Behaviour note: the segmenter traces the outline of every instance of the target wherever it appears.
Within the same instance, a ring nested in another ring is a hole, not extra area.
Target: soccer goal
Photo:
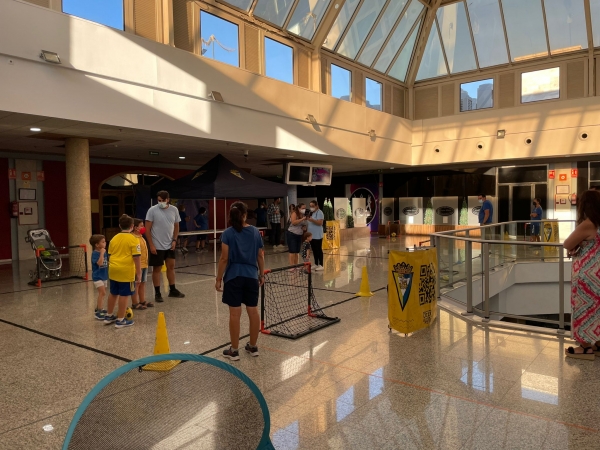
[[[28,284],[40,287],[43,282],[74,278],[88,279],[87,246],[83,245],[51,248],[41,247],[35,249],[35,269],[29,271],[30,280]]]
[[[317,302],[313,290],[310,264],[304,264],[265,271],[265,281],[261,293],[261,332],[267,334],[289,338],[296,339],[340,321],[338,317],[330,317],[325,314]]]

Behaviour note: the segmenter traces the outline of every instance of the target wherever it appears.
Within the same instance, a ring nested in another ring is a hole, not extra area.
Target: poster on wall
[[[394,220],[394,198],[383,198],[381,202],[382,223],[386,225]]]
[[[458,197],[432,197],[433,215],[433,225],[458,225],[459,216]]]
[[[347,198],[334,198],[333,202],[334,206],[334,215],[335,219],[339,221],[341,229],[345,229],[347,224],[347,214],[348,210],[349,202]]]
[[[399,198],[399,220],[401,224],[408,224],[423,225],[423,197],[409,197],[407,198]]]
[[[378,195],[379,189],[377,184],[365,184],[363,185],[355,184],[350,185],[351,195],[351,199],[357,198],[361,198],[365,200],[364,212],[365,216],[365,225],[370,226],[371,231],[378,231],[379,220]]]
[[[352,198],[352,207],[354,222],[354,227],[366,227],[368,223],[368,219],[369,217],[368,212],[366,209],[367,207],[366,198],[361,197],[359,198]]]

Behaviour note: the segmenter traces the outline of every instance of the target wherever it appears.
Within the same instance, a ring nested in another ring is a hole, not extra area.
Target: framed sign
[[[556,194],[569,194],[570,192],[570,186],[568,185],[559,185],[557,186],[556,187]]]
[[[19,200],[36,200],[36,191],[37,190],[33,189],[20,188],[19,191]]]

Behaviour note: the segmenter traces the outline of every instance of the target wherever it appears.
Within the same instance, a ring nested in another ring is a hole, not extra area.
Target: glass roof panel
[[[343,41],[337,50],[337,53],[354,60],[358,52],[382,10],[386,0],[369,0],[363,2]]]
[[[451,73],[457,73],[477,69],[473,47],[465,10],[464,3],[460,2],[445,6],[437,11],[437,18],[441,36],[449,67]]]
[[[411,29],[424,7],[418,0],[412,0],[406,11],[403,15],[401,21],[383,50],[374,67],[378,71],[385,73],[388,69],[392,61],[398,52]],[[412,54],[412,50],[410,50],[409,55]]]
[[[586,19],[585,14],[584,3],[580,0],[544,0],[545,9],[549,38],[551,54],[557,54],[580,50],[588,48]]]
[[[347,0],[344,4],[327,36],[327,38],[322,46],[332,51],[336,46],[339,39],[345,30],[361,0]]]
[[[541,0],[501,0],[512,61],[516,62],[528,60],[541,57],[546,57],[548,53],[545,28],[542,10]]]
[[[385,41],[393,29],[408,0],[397,0],[393,2],[390,2],[385,10],[383,15],[366,45],[357,62],[359,62],[370,67],[379,52]]]
[[[405,81],[408,69],[413,52],[417,36],[418,36],[419,26],[416,26],[414,30],[401,52],[399,56],[392,67],[389,72],[389,76],[393,77],[403,82]]]
[[[291,32],[308,40],[312,40],[321,21],[330,3],[330,0],[300,0],[295,9],[287,29]]]
[[[590,0],[591,13],[592,21],[592,26],[594,47],[600,47],[600,0]]]
[[[467,7],[470,21],[478,57],[480,67],[488,67],[508,63],[508,56],[504,31],[498,0],[468,0]]]
[[[224,3],[226,3],[243,10],[248,11],[249,11],[250,8],[253,2],[253,0],[220,0]]]
[[[417,75],[416,81],[433,78],[447,75],[447,70],[436,24],[434,23],[432,27]]]
[[[258,0],[257,4],[254,10],[254,15],[263,19],[280,27],[283,26],[292,6],[293,6],[295,0]]]

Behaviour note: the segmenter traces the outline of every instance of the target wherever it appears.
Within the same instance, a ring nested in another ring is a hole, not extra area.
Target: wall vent
[[[188,0],[173,0],[173,12],[174,42],[176,47],[190,52],[194,51],[193,27],[192,6]]]
[[[134,20],[135,34],[152,40],[157,41],[157,11],[156,0],[134,0]]]
[[[441,105],[442,111],[441,116],[447,116],[455,114],[455,87],[454,83],[451,84],[446,84],[441,86],[441,94],[442,98]]]
[[[393,95],[392,114],[399,117],[405,117],[405,90],[402,88],[394,86],[393,89]]]
[[[585,93],[585,66],[584,61],[576,61],[567,63],[567,99],[573,99],[580,98],[584,97]]]
[[[511,107],[515,106],[515,74],[511,72],[499,75],[498,98],[499,108],[504,108]]]
[[[415,100],[415,119],[417,120],[438,117],[438,86],[429,88],[414,90]]]
[[[298,52],[298,85],[305,88],[310,88],[310,54],[307,50],[300,49]]]
[[[247,70],[259,74],[260,72],[260,53],[259,49],[260,45],[259,36],[259,31],[257,28],[247,25],[244,26],[245,35],[245,40],[244,44],[245,56],[245,66]]]

